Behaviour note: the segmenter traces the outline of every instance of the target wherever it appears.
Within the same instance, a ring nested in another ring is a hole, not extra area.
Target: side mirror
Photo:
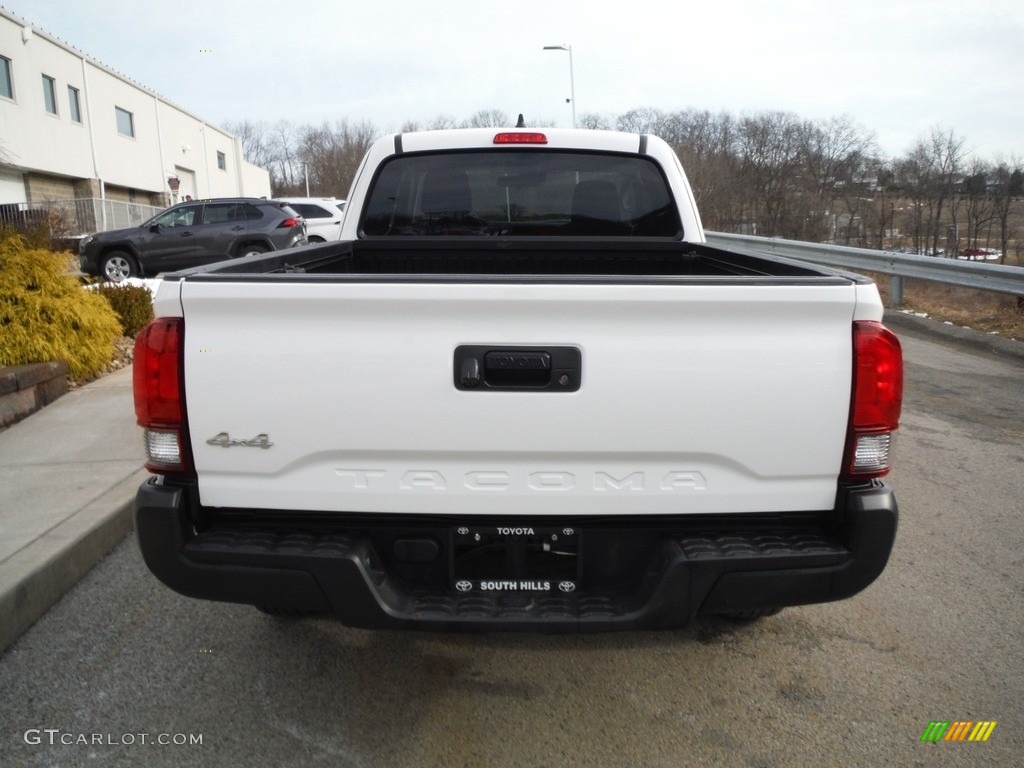
[[[149,231],[152,233],[159,233],[161,230],[161,226],[158,224],[153,224],[149,227]]]

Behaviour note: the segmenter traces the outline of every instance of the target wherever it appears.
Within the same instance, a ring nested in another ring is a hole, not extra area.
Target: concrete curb
[[[884,323],[897,332],[901,330],[912,331],[955,341],[979,351],[1024,362],[1024,341],[1019,341],[996,335],[954,325],[929,317],[923,317],[907,312],[886,310],[884,318]]]
[[[5,651],[69,590],[104,556],[124,539],[133,526],[132,512],[136,490],[150,476],[146,470],[140,469],[109,489],[80,511],[53,528],[0,565],[0,616],[5,617],[0,627],[0,654]]]

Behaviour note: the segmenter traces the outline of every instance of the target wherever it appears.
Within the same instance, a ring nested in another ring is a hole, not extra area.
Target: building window
[[[58,114],[57,109],[55,79],[46,75],[42,75],[42,80],[45,106],[48,113],[54,115]]]
[[[217,151],[217,165],[220,170],[226,170],[226,156],[224,152]]]
[[[82,122],[79,90],[69,85],[68,90],[69,112],[71,120],[76,123],[80,123]]]
[[[118,132],[122,135],[129,137],[135,137],[134,121],[132,113],[119,107],[115,107],[115,112]]]
[[[13,84],[11,70],[11,61],[5,57],[0,56],[0,96],[10,99],[14,99],[13,92]]]

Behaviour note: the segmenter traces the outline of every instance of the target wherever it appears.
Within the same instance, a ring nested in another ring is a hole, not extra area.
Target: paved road
[[[278,622],[244,607],[193,602],[167,591],[147,573],[130,537],[0,660],[0,765],[253,766],[689,766],[1010,766],[1024,760],[1024,585],[1022,517],[1024,513],[1024,365],[903,335],[908,361],[908,392],[894,480],[902,506],[901,527],[891,566],[867,592],[843,603],[794,609],[750,626],[705,621],[679,632],[565,637],[502,635],[458,636],[366,632],[346,629],[328,621]],[[920,743],[920,736],[931,720],[997,720],[988,743]]]

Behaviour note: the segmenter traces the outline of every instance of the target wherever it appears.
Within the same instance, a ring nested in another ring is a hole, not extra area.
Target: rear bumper
[[[140,488],[135,506],[138,538],[146,564],[159,579],[179,593],[196,598],[252,604],[282,611],[329,613],[351,626],[371,628],[414,628],[447,631],[465,629],[575,631],[680,627],[702,614],[735,613],[842,599],[858,593],[876,579],[887,563],[897,528],[898,509],[891,489],[882,483],[841,490],[835,511],[814,515],[768,515],[659,519],[572,519],[591,540],[583,544],[585,571],[574,593],[459,593],[448,582],[447,532],[464,520],[341,516],[330,518],[255,512],[213,518],[197,508],[194,487],[161,485],[151,480]],[[394,541],[434,541],[426,552]],[[205,519],[200,533],[192,520]]]

